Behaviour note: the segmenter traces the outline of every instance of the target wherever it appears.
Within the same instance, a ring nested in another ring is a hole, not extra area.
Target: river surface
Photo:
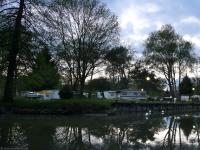
[[[112,116],[59,116],[16,115],[0,115],[0,149],[18,149],[29,150],[27,149],[36,150],[52,150],[56,149],[61,150],[117,150],[135,149],[133,150],[142,149],[148,150],[173,149],[186,149],[184,150],[193,149],[200,149],[200,114],[184,114],[176,115],[154,114],[137,113],[139,114],[124,114]]]

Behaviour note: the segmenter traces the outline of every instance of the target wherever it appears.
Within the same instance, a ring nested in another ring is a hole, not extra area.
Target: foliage
[[[103,91],[110,90],[110,83],[108,79],[107,78],[99,77],[101,78],[94,79],[88,82],[88,90],[93,91]]]
[[[192,88],[193,86],[191,81],[189,77],[186,75],[183,79],[181,83],[180,84],[180,94],[187,95],[191,95],[192,93]]]
[[[117,84],[121,85],[119,86],[119,90],[120,89],[128,88],[128,73],[131,66],[132,54],[131,55],[130,50],[122,46],[119,47],[112,48],[107,54],[106,53],[105,59],[107,62],[107,66],[106,71],[110,76],[110,77],[114,83],[117,77],[117,80],[118,78]]]
[[[49,53],[49,51],[47,47],[45,47],[37,56],[35,65],[34,66],[32,73],[27,77],[27,85],[26,89],[29,89],[35,91],[44,90],[53,89],[57,87],[58,87],[59,83],[59,76],[56,65],[51,59],[51,57]]]
[[[69,99],[73,97],[73,92],[69,85],[64,85],[60,91],[59,92],[60,97],[63,99]]]
[[[190,63],[194,57],[193,54],[192,44],[190,42],[183,40],[181,36],[177,34],[171,25],[165,25],[158,31],[152,32],[145,42],[145,49],[144,54],[146,62],[149,65],[154,69],[156,70],[165,76],[165,78],[170,90],[170,94],[174,97],[177,96],[177,93],[175,76],[177,72],[176,67],[177,65],[179,68],[179,78],[185,69],[181,69],[184,67],[188,67]]]
[[[154,72],[149,72],[145,67],[144,69],[140,62],[139,62],[137,63],[136,63],[134,68],[130,71],[129,75],[138,90],[140,90],[142,89],[147,92],[148,95],[153,96],[161,96],[163,92],[164,86],[165,88],[164,81],[160,78],[156,78],[156,76]],[[146,79],[149,78],[149,80]]]

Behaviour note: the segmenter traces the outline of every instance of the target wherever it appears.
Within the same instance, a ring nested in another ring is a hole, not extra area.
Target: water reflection
[[[200,138],[199,134],[200,130],[200,115],[196,115],[166,116],[165,117],[150,115],[146,118],[145,114],[139,114],[135,115],[122,115],[110,117],[80,117],[76,116],[72,117],[58,116],[22,116],[4,115],[0,116],[0,149],[8,147],[11,148],[18,148],[38,150],[47,149],[62,149],[73,150],[104,149],[108,150],[137,149],[200,149]]]

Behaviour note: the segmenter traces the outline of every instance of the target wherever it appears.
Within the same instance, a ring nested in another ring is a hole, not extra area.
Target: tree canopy
[[[110,88],[110,82],[107,78],[99,77],[101,78],[94,79],[88,82],[88,90],[93,91],[103,91],[110,90],[111,86]]]
[[[139,90],[143,90],[142,89],[147,92],[148,95],[153,96],[161,96],[165,87],[164,81],[160,78],[156,77],[155,73],[153,72],[151,72],[142,66],[141,62],[136,62],[134,68],[130,71],[129,75],[131,80],[131,82],[135,85],[133,86]]]
[[[194,57],[193,54],[192,44],[188,41],[184,40],[181,36],[176,33],[174,29],[171,25],[163,25],[160,30],[151,33],[147,39],[145,43],[145,49],[144,54],[147,65],[149,65],[154,69],[165,76],[166,81],[169,87],[171,95],[174,97],[178,95],[177,91],[176,78],[177,71],[176,69],[178,65],[179,71],[179,77],[181,77],[182,73],[187,69],[183,69],[193,62]]]
[[[116,80],[119,87],[119,89],[129,88],[128,87],[128,78],[129,80],[128,74],[130,70],[132,64],[131,63],[132,58],[132,54],[129,49],[125,48],[127,47],[119,46],[121,47],[115,47],[110,50],[106,55],[105,58],[107,65],[106,69],[107,75],[108,73],[110,77],[115,84]]]

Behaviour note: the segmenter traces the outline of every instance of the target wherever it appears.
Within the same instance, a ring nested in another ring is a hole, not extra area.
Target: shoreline
[[[168,113],[175,112],[173,113],[180,112],[199,112],[200,110],[200,103],[174,103],[152,102],[139,102],[129,101],[123,102],[125,101],[105,100],[96,100],[80,99],[72,100],[74,99],[70,100],[49,101],[27,100],[17,100],[13,103],[0,103],[0,114],[4,114],[8,113],[15,114],[21,114],[23,115],[28,114],[43,115],[41,114],[48,115],[74,115],[97,116],[105,116],[114,115],[118,113],[138,113],[143,112],[141,113],[156,112],[161,112],[165,113],[170,112]]]

